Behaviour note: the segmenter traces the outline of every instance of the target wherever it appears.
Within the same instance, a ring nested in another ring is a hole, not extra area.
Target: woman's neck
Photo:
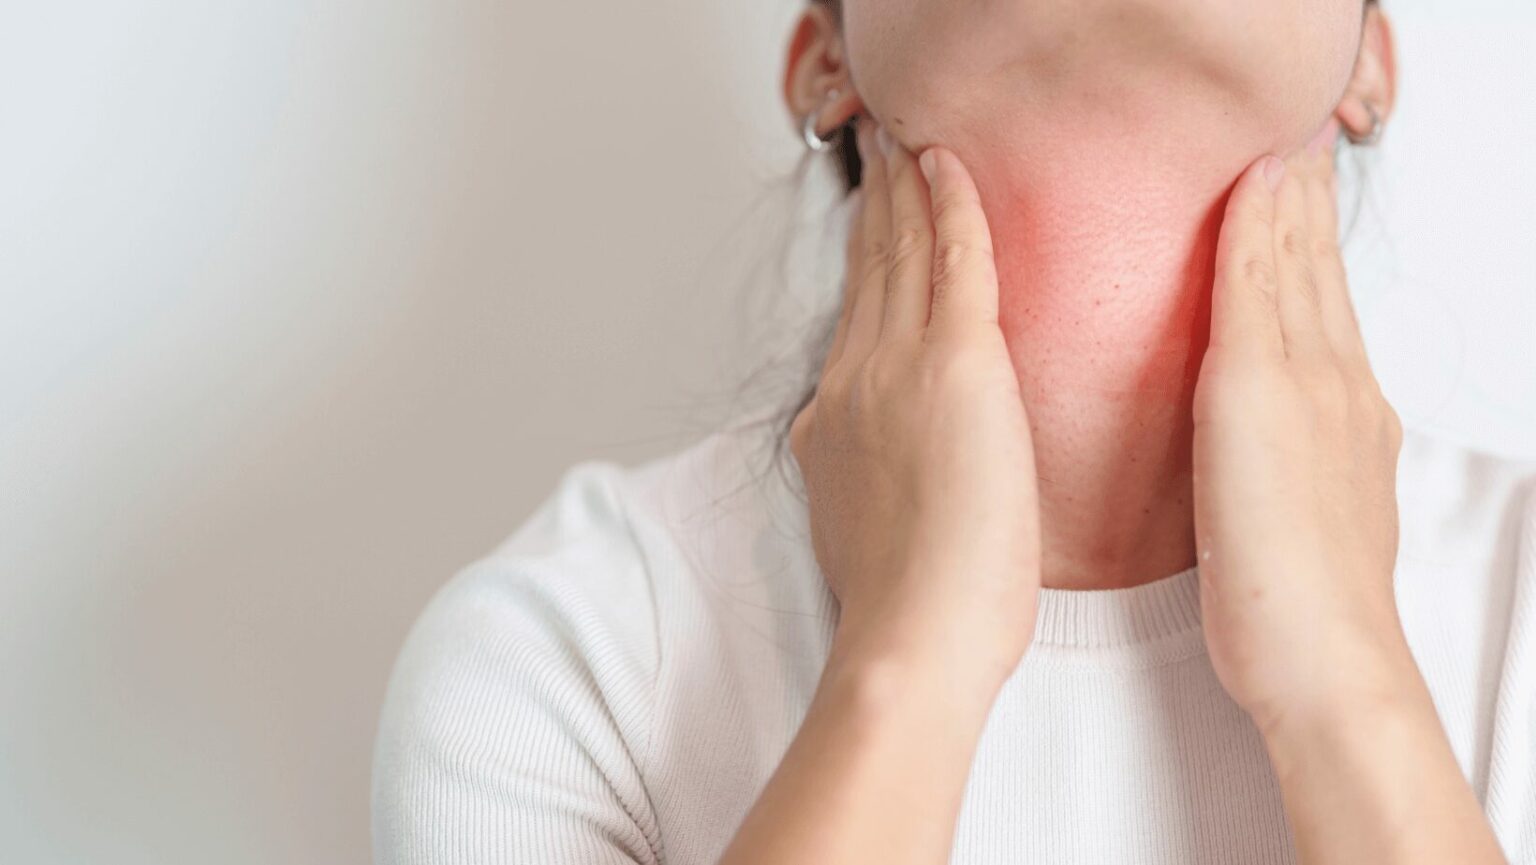
[[[1144,584],[1195,564],[1191,470],[1193,393],[1208,337],[1214,253],[1225,197],[1242,166],[1190,160],[1188,150],[1171,159],[1145,147],[1133,150],[1118,140],[1077,140],[1062,148],[1035,141],[1032,158],[978,159],[973,167],[993,229],[1000,283],[1000,317],[1032,423],[1040,489],[1045,586],[1064,588],[1118,588]]]

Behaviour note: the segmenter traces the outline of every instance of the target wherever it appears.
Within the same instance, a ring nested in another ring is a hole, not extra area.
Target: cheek
[[[1284,5],[1276,4],[1264,29],[1271,36],[1261,41],[1250,39],[1246,59],[1256,104],[1267,104],[1275,113],[1275,127],[1285,141],[1307,141],[1337,106],[1350,81],[1360,45],[1362,5],[1358,0],[1293,0]]]
[[[843,28],[853,80],[873,116],[913,134],[915,125],[932,128],[944,114],[945,100],[980,79],[985,71],[978,65],[967,61],[967,52],[974,53],[976,35],[966,16],[959,14],[962,4],[954,0],[843,0]]]

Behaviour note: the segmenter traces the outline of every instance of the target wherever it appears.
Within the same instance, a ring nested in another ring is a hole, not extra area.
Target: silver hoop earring
[[[1364,136],[1348,135],[1351,144],[1362,147],[1371,147],[1377,145],[1381,140],[1384,130],[1384,121],[1376,107],[1371,102],[1363,102],[1364,106],[1371,120],[1371,128]]]
[[[815,111],[809,112],[804,118],[802,124],[802,135],[807,148],[814,153],[818,153],[828,148],[839,134],[835,131],[824,138],[815,131],[821,112],[840,96],[840,91],[832,89],[828,93],[821,108]]]

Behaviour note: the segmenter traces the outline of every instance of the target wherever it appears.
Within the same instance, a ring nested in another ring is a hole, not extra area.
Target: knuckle
[[[1242,266],[1242,274],[1243,284],[1257,295],[1268,305],[1273,306],[1277,281],[1275,266],[1267,259],[1255,257],[1247,259]]]
[[[1246,221],[1260,227],[1272,230],[1274,223],[1273,214],[1269,207],[1258,203],[1250,201],[1243,206],[1239,212],[1242,218]]]
[[[867,270],[872,271],[882,269],[888,265],[891,252],[889,242],[882,238],[869,238],[864,243],[864,254]]]
[[[948,222],[972,209],[976,206],[976,201],[970,196],[953,192],[936,196],[932,199],[932,211],[935,223],[942,224]]]
[[[1276,278],[1275,269],[1272,263],[1264,258],[1254,257],[1245,261],[1242,268],[1242,272],[1245,280],[1256,286],[1267,290],[1273,287]]]
[[[1303,230],[1292,228],[1285,231],[1282,236],[1281,247],[1286,254],[1293,256],[1302,256],[1306,254],[1310,245],[1309,239]]]
[[[935,293],[935,303],[939,302],[939,294],[941,287],[950,283],[960,274],[975,266],[992,266],[992,255],[990,251],[972,242],[956,239],[948,239],[938,245],[935,251],[933,267],[933,278]]]
[[[1309,302],[1315,302],[1319,296],[1319,287],[1316,273],[1311,267],[1304,267],[1299,269],[1296,275],[1296,288],[1303,298]]]
[[[910,264],[917,255],[921,253],[925,245],[924,231],[913,225],[904,225],[899,228],[892,243],[890,254],[892,266],[905,266]]]
[[[1227,220],[1239,220],[1259,226],[1273,226],[1275,222],[1275,211],[1272,206],[1251,195],[1244,197],[1233,197],[1231,202],[1227,208]]]
[[[1315,259],[1322,263],[1330,264],[1342,261],[1342,250],[1337,240],[1327,237],[1323,237],[1314,240],[1312,246],[1312,254]]]

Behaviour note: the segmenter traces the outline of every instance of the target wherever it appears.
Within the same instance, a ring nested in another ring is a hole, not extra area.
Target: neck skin
[[[1039,484],[1044,586],[1074,589],[1131,588],[1196,565],[1192,484],[1193,394],[1208,339],[1215,248],[1227,195],[1251,156],[1240,145],[1227,154],[1195,152],[1185,141],[1157,140],[1120,127],[1084,125],[1064,133],[1058,124],[1048,136],[988,136],[988,141],[1007,140],[1012,155],[989,152],[986,141],[955,146],[973,170],[993,232],[1000,283],[1000,318],[1032,425]]]

